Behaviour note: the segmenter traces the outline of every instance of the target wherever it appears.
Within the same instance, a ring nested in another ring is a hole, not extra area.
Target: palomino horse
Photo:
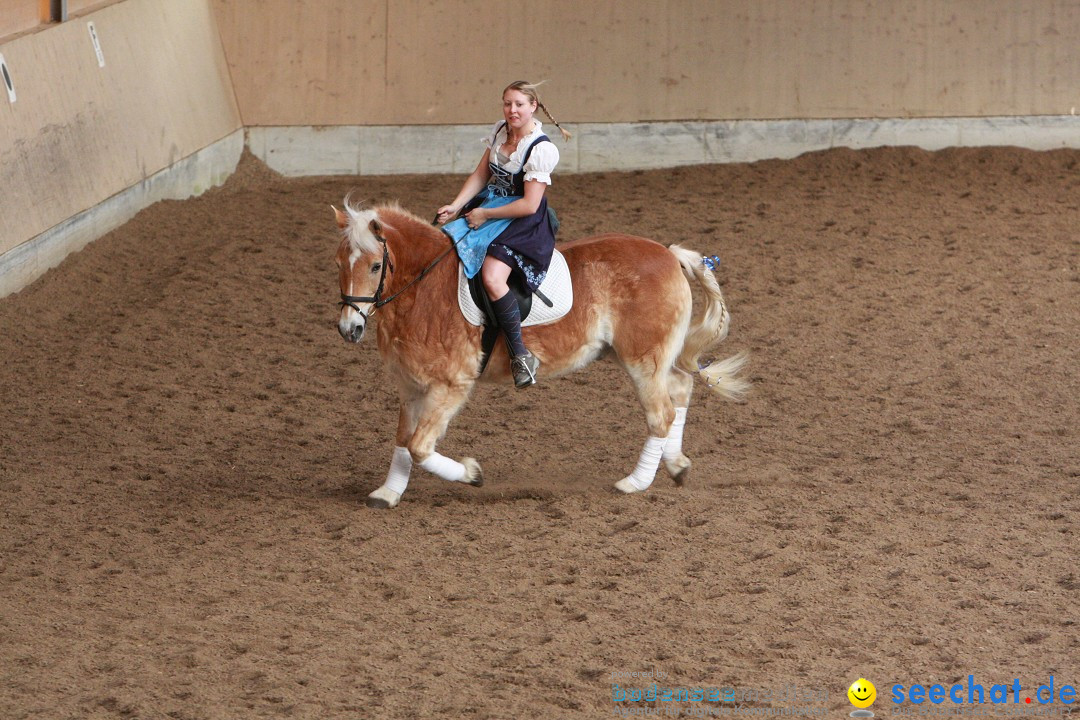
[[[651,240],[626,235],[609,234],[558,244],[572,272],[574,305],[567,315],[554,323],[523,328],[525,344],[542,362],[538,374],[544,379],[575,371],[610,351],[631,376],[645,411],[649,437],[633,473],[614,484],[623,493],[641,492],[649,487],[661,462],[679,485],[692,463],[682,452],[683,426],[695,375],[703,376],[710,388],[727,399],[739,399],[749,387],[737,374],[747,358],[740,354],[699,368],[699,355],[728,335],[729,317],[716,278],[698,253],[673,245],[667,248]],[[473,457],[455,461],[436,452],[435,447],[476,381],[481,357],[481,329],[466,322],[457,304],[458,262],[446,234],[395,205],[360,210],[346,202],[344,211],[333,209],[343,237],[336,255],[343,302],[337,329],[346,341],[358,343],[377,309],[377,348],[400,389],[400,408],[395,450],[386,482],[367,497],[368,507],[395,508],[406,488],[413,463],[446,480],[481,486],[481,467]],[[510,384],[509,358],[499,343],[481,379]],[[689,280],[696,279],[707,300],[701,319],[691,326],[692,296]]]

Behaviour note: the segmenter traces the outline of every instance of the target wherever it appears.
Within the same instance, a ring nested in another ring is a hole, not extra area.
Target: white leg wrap
[[[410,476],[412,464],[412,460],[411,455],[408,449],[403,447],[395,447],[391,465],[384,486],[401,496],[406,491]]]
[[[683,434],[688,409],[685,407],[677,407],[675,410],[675,417],[670,427],[663,453],[663,460],[673,460],[679,457],[681,453]]]
[[[634,470],[626,479],[637,491],[643,491],[651,485],[655,477],[666,443],[666,438],[650,436],[647,440]]]
[[[436,452],[432,452],[427,458],[420,463],[420,467],[445,480],[453,482],[459,482],[465,479],[466,475],[466,469],[463,464],[442,455]]]

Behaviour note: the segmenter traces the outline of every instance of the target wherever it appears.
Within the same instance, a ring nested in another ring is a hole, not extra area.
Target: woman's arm
[[[470,227],[477,228],[489,219],[525,217],[534,214],[539,207],[547,187],[546,183],[534,180],[524,182],[524,197],[502,206],[490,208],[476,208],[465,215]]]
[[[489,159],[490,155],[490,147],[483,155],[475,170],[468,176],[456,198],[451,204],[441,207],[437,212],[437,218],[439,222],[444,224],[455,217],[464,205],[483,189],[490,177]]]

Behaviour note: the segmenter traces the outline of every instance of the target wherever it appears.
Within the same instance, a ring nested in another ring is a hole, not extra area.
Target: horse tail
[[[675,363],[678,368],[692,375],[700,375],[713,391],[730,400],[741,400],[750,389],[750,383],[737,376],[749,358],[745,351],[725,359],[713,361],[703,366],[699,363],[702,353],[718,344],[727,337],[730,326],[730,316],[714,273],[703,261],[702,254],[672,244],[668,249],[674,254],[688,280],[696,279],[706,297],[706,306],[700,321],[688,329],[681,352]]]

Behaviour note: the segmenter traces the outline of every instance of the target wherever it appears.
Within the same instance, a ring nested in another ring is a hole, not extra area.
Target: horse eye
[[[373,264],[371,268],[371,272],[373,273],[378,272],[381,268],[381,263],[376,262],[378,263]]]

